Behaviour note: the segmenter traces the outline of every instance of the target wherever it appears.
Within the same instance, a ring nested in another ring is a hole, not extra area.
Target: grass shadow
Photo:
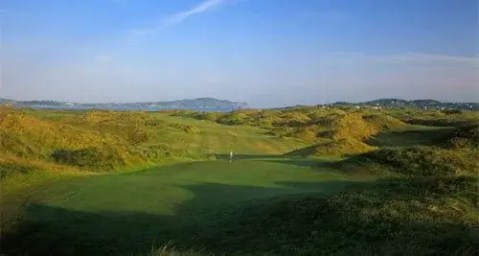
[[[233,156],[233,160],[245,160],[260,159],[279,158],[284,158],[284,156],[283,155],[271,154],[234,154]],[[214,154],[217,160],[228,160],[230,159],[230,155],[228,154]]]
[[[351,201],[326,201],[326,194],[318,192],[318,185],[329,191],[340,190],[354,183],[337,181],[331,182],[287,182],[277,183],[287,188],[275,188],[227,185],[212,183],[184,186],[194,193],[194,198],[177,206],[174,216],[140,212],[87,212],[39,204],[29,206],[26,213],[25,220],[18,228],[16,233],[2,234],[2,252],[8,255],[135,255],[149,251],[154,244],[160,245],[170,242],[179,250],[190,249],[223,255],[263,255],[263,252],[280,251],[277,255],[295,255],[300,252],[288,249],[307,248],[302,255],[315,255],[340,249],[352,253],[356,250],[383,248],[382,243],[396,244],[395,241],[407,244],[418,238],[410,237],[417,232],[429,236],[424,240],[428,243],[419,248],[412,247],[406,249],[412,252],[417,249],[424,249],[434,248],[434,252],[448,252],[463,247],[463,243],[472,241],[473,230],[468,226],[455,223],[427,222],[394,215],[390,220],[382,218],[364,219],[360,206],[368,203],[376,204],[378,199],[397,200],[408,202],[424,195],[416,193],[405,194],[390,192],[398,189],[407,190],[409,187],[415,191],[423,191],[424,187],[435,186],[436,182],[420,181],[412,184],[405,188],[402,180],[383,188],[386,194],[375,192],[368,197],[359,190],[351,195],[357,195],[361,202]],[[427,188],[427,191],[444,190],[444,186]],[[361,182],[359,187],[372,187],[369,182]],[[231,200],[221,202],[214,200],[226,196]],[[400,255],[403,248],[397,245],[393,248]],[[320,232],[316,239],[313,232]],[[351,208],[349,204],[356,204],[355,208]],[[298,189],[306,193],[299,194]],[[467,244],[468,248],[474,248]]]
[[[441,138],[443,138],[451,134],[454,130],[454,128],[445,127],[447,128],[439,128],[419,129],[400,131],[385,132],[377,135],[368,140],[367,139],[367,144],[374,146],[381,147],[404,147],[420,145],[437,145]]]
[[[150,250],[153,244],[161,245],[173,241],[174,245],[179,248],[203,250],[207,247],[203,238],[215,236],[216,230],[209,228],[219,221],[225,221],[232,214],[242,208],[255,204],[262,204],[261,202],[270,198],[304,192],[318,192],[323,184],[325,191],[330,190],[336,185],[338,189],[343,188],[346,184],[330,184],[319,182],[303,184],[299,183],[281,183],[282,187],[265,187],[230,185],[211,183],[183,186],[194,193],[194,198],[177,206],[173,215],[165,215],[143,212],[94,211],[90,212],[63,208],[42,204],[29,205],[24,214],[23,222],[16,228],[14,233],[3,233],[1,239],[2,252],[8,255],[136,255]],[[216,252],[223,251],[228,251],[228,248],[215,248]],[[229,200],[214,200],[221,197]]]

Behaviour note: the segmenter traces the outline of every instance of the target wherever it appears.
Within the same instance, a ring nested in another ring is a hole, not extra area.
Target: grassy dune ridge
[[[477,198],[478,153],[477,112],[461,111],[450,112],[389,109],[323,108],[307,107],[279,110],[246,110],[224,113],[181,111],[155,112],[75,111],[30,110],[0,107],[0,144],[2,252],[12,255],[224,255],[341,255],[348,254],[371,255],[399,254],[432,255],[477,255],[479,219]],[[228,160],[230,149],[236,154],[233,161]],[[433,124],[437,126],[425,126],[417,124]]]

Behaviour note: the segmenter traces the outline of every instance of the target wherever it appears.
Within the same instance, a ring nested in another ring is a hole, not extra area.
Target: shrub
[[[171,145],[165,144],[160,144],[156,145],[152,145],[145,148],[139,149],[139,153],[145,158],[155,160],[161,160],[167,158],[176,157],[181,158],[186,157],[188,156],[188,152],[186,150],[178,149],[173,148]]]
[[[411,147],[409,148],[383,149],[368,153],[362,156],[378,163],[392,167],[392,171],[407,175],[433,176],[442,175],[453,175],[464,172],[468,173],[477,172],[479,167],[477,161],[477,153],[469,151],[463,151],[447,150],[429,147]]]
[[[112,150],[105,149],[101,150],[97,148],[88,148],[84,149],[74,150],[60,149],[56,150],[50,155],[55,162],[63,164],[72,165],[84,168],[98,169],[103,168],[112,169],[118,166],[125,164],[123,158],[118,154]]]
[[[250,118],[248,114],[238,111],[234,111],[236,112],[232,112],[218,119],[218,122],[221,123],[225,124],[234,125],[247,124]]]
[[[279,120],[275,121],[274,125],[279,126],[288,126],[293,127],[304,126],[310,123],[311,119],[305,114],[297,112],[289,112],[282,115],[281,115]]]
[[[150,135],[146,130],[139,127],[135,127],[129,131],[127,135],[128,137],[128,141],[134,145],[137,145],[141,143],[147,142],[151,136]]]
[[[196,118],[200,120],[204,120],[216,122],[218,119],[222,117],[222,114],[215,112],[201,112],[196,114],[195,117]]]
[[[6,177],[11,174],[16,173],[26,173],[37,170],[38,169],[33,166],[26,165],[24,164],[4,163],[0,161],[0,180],[4,179]]]
[[[446,144],[445,142],[446,147],[449,147],[458,149],[468,147],[477,149],[479,146],[479,127],[476,125],[468,125],[470,126],[465,126],[457,128],[451,135],[446,138]]]
[[[296,130],[294,133],[290,134],[290,136],[295,137],[308,142],[315,142],[317,139],[318,130],[317,127],[313,126],[309,126],[307,127],[302,127]]]
[[[192,125],[188,125],[179,123],[171,123],[170,126],[175,128],[181,131],[191,134],[198,134],[202,131],[196,127]]]

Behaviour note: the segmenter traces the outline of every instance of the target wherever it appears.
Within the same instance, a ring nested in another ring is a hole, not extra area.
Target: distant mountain
[[[371,101],[357,103],[339,102],[334,103],[331,105],[347,105],[381,107],[387,108],[402,107],[416,108],[429,109],[446,109],[479,110],[479,103],[457,102],[443,102],[435,100],[429,99],[424,99],[412,100],[410,101],[401,99],[389,98],[384,99],[380,99]]]
[[[221,112],[231,111],[248,107],[247,103],[238,102],[234,102],[226,100],[220,100],[212,98],[199,98],[195,99],[189,99],[172,101],[154,102],[119,103],[77,103],[69,102],[47,101],[17,101],[6,99],[0,99],[0,104],[10,104],[18,107],[22,107],[42,109],[60,109],[79,110],[94,109],[117,110],[137,110],[148,111],[171,110],[175,109],[180,110],[214,111],[223,111]]]

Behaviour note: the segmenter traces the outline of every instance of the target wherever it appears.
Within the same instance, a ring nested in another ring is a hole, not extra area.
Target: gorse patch
[[[125,162],[123,158],[113,150],[102,150],[95,148],[85,148],[87,149],[71,150],[60,149],[54,151],[51,156],[57,163],[72,165],[80,167],[84,167],[88,168],[109,170],[113,169],[117,166],[125,165]]]

